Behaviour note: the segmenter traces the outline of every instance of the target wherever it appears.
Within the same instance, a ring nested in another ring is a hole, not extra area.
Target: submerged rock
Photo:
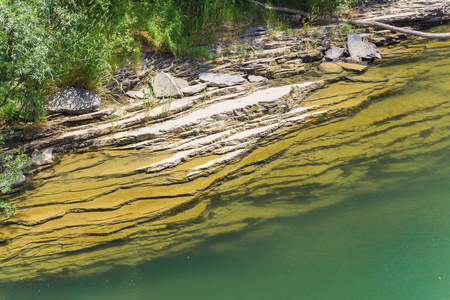
[[[354,63],[340,62],[337,64],[340,65],[343,69],[351,71],[363,72],[363,71],[367,70],[368,67],[365,65],[358,64]]]
[[[335,63],[329,62],[325,62],[321,64],[318,66],[319,70],[326,74],[337,74],[342,72],[343,70],[343,68],[337,64]]]
[[[81,114],[93,111],[100,107],[101,101],[100,97],[94,93],[90,91],[83,89],[76,89],[72,87],[67,87],[60,91],[59,91],[52,95],[47,104],[47,110],[51,113],[60,113],[77,114]]]
[[[216,86],[223,87],[232,86],[244,83],[245,79],[241,76],[234,75],[230,75],[218,73],[200,73],[199,79],[204,82],[207,82],[209,86]]]
[[[344,55],[345,48],[333,47],[330,48],[330,49],[325,52],[325,55],[323,59],[325,61],[335,61],[339,59],[340,57]]]
[[[380,53],[379,55],[378,51],[373,44],[366,42],[364,42],[358,34],[349,34],[347,37],[348,48],[351,58],[358,59],[356,60],[365,59],[381,58]]]
[[[182,97],[183,94],[179,86],[174,78],[170,75],[163,72],[159,72],[151,81],[152,87],[155,97],[159,98],[166,97]]]

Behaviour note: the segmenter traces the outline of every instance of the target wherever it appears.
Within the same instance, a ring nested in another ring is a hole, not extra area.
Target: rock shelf
[[[122,107],[103,107],[99,111],[77,116],[54,115],[43,128],[23,130],[7,137],[10,142],[19,141],[26,151],[39,151],[45,153],[67,152],[63,159],[68,160],[33,176],[32,189],[26,189],[12,200],[22,206],[22,213],[0,224],[0,280],[19,280],[30,277],[45,278],[46,274],[87,274],[104,271],[112,267],[114,259],[123,264],[133,264],[171,254],[199,245],[205,238],[248,228],[271,218],[295,215],[338,202],[371,167],[364,163],[353,169],[346,163],[355,158],[365,162],[379,155],[377,149],[368,149],[361,141],[375,138],[384,119],[389,116],[397,123],[392,127],[379,130],[394,130],[408,124],[411,133],[404,133],[405,138],[393,138],[386,142],[398,144],[398,150],[407,147],[406,140],[415,139],[422,143],[421,120],[425,120],[435,104],[431,102],[429,110],[409,111],[409,106],[401,106],[395,114],[383,107],[379,115],[365,115],[365,130],[355,130],[352,122],[342,123],[338,129],[334,126],[348,114],[359,109],[372,99],[409,85],[425,70],[413,67],[399,72],[393,66],[383,72],[365,65],[358,69],[348,63],[337,62],[343,69],[341,74],[320,77],[308,76],[308,72],[315,72],[327,49],[332,46],[342,46],[344,37],[337,35],[335,40],[319,39],[331,29],[323,26],[318,33],[307,37],[291,33],[273,33],[266,27],[260,27],[241,37],[238,43],[245,45],[235,49],[229,44],[217,44],[210,48],[217,53],[229,53],[204,67],[185,60],[174,63],[169,57],[145,57],[139,72],[119,70],[115,76],[120,76],[125,91],[132,91]],[[168,107],[158,103],[148,110],[137,92],[145,88],[145,79],[162,71],[184,78],[198,92],[183,92],[184,98],[172,99]],[[264,195],[275,190],[288,191],[299,179],[305,188],[305,193],[318,201],[291,203],[280,197],[266,209]],[[198,75],[205,71],[243,77],[238,85],[213,87],[199,82]],[[366,37],[378,46],[397,42],[405,36],[385,31],[368,31]],[[339,180],[334,198],[321,197],[323,189]],[[449,6],[441,1],[424,1],[434,5],[420,9],[437,11]],[[257,182],[251,178],[254,171],[266,174],[267,180]],[[284,152],[291,166],[274,159]],[[245,201],[232,203],[228,196],[241,196]],[[414,55],[414,48],[401,50],[403,55]],[[360,150],[364,157],[354,158],[355,149]],[[300,137],[292,133],[300,128],[305,131]],[[419,6],[419,1],[396,1],[406,3]],[[430,133],[428,139],[438,139],[437,135]],[[399,158],[394,150],[389,159]],[[381,49],[381,55],[390,55],[386,49]],[[436,132],[446,128],[438,124]],[[336,138],[324,139],[332,133]],[[410,115],[414,120],[402,120]],[[410,148],[412,159],[416,152]],[[249,76],[262,76],[254,80]]]

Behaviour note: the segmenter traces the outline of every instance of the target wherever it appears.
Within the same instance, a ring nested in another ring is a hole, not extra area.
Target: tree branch
[[[370,26],[374,26],[387,29],[394,31],[416,36],[427,38],[450,38],[450,33],[427,33],[419,31],[407,29],[402,28],[375,21],[368,21],[347,19],[333,18],[329,18],[321,16],[308,13],[304,11],[293,9],[281,7],[273,7],[265,5],[260,2],[252,0],[246,0],[249,2],[256,4],[265,8],[266,9],[271,10],[291,13],[313,18],[324,21],[328,23],[346,23],[354,25]]]

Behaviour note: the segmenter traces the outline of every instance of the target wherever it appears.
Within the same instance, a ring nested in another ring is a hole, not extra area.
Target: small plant
[[[143,94],[144,92],[144,97],[142,98],[144,109],[145,114],[145,118],[148,119],[150,114],[152,111],[155,104],[155,99],[153,95],[152,91],[150,87],[146,88],[148,89],[144,89]]]
[[[171,101],[172,103],[173,97],[168,96],[170,97],[163,97],[162,100],[162,109],[161,116],[166,116],[170,111]]]
[[[119,119],[118,115],[117,115],[114,113],[110,115],[111,129],[112,132],[118,131],[117,130],[119,126]]]

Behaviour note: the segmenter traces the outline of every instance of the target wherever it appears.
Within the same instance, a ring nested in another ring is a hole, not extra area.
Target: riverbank
[[[113,258],[122,263],[138,263],[143,260],[173,253],[199,243],[204,238],[251,227],[257,220],[302,213],[337,202],[339,197],[306,204],[279,202],[269,214],[259,203],[237,203],[233,206],[219,200],[203,201],[201,195],[214,188],[219,181],[223,193],[231,189],[237,195],[242,192],[226,185],[237,180],[257,186],[244,198],[260,199],[269,187],[278,182],[276,171],[266,184],[250,182],[252,169],[284,152],[283,141],[299,139],[289,134],[306,129],[301,141],[318,141],[303,150],[309,154],[301,164],[306,165],[319,149],[325,148],[319,169],[305,169],[302,174],[304,187],[325,186],[338,180],[342,188],[351,186],[350,182],[357,182],[358,175],[339,177],[345,170],[339,171],[340,161],[352,160],[352,149],[333,152],[326,151],[329,147],[319,142],[333,126],[335,121],[361,109],[375,99],[402,89],[425,71],[419,67],[399,70],[392,63],[385,71],[371,65],[363,75],[350,71],[318,78],[313,61],[310,71],[278,81],[273,79],[260,83],[250,83],[229,87],[218,87],[205,93],[172,101],[170,108],[172,114],[161,115],[164,109],[155,107],[147,116],[140,100],[129,100],[122,115],[116,110],[117,118],[98,123],[89,124],[90,117],[95,118],[93,114],[75,117],[55,117],[52,121],[61,132],[28,144],[32,147],[43,149],[52,146],[61,151],[77,148],[77,154],[69,154],[63,157],[65,161],[34,177],[30,187],[11,200],[24,207],[22,213],[2,224],[1,242],[3,279],[13,280],[41,274],[95,272],[108,268],[100,262]],[[393,58],[401,61],[404,57],[418,55],[424,50],[423,44],[407,42],[400,47],[382,48],[381,52],[386,60]],[[372,117],[367,115],[367,123],[359,133],[369,136],[378,132],[372,125]],[[385,115],[374,115],[373,125],[384,121]],[[350,132],[353,125],[348,123],[346,129]],[[207,231],[203,230],[206,223],[211,224]],[[316,193],[320,196],[320,189],[313,189]],[[349,141],[357,139],[349,135]],[[440,47],[438,43],[429,46]],[[221,205],[210,204],[219,201]],[[254,61],[256,56],[247,58]]]

